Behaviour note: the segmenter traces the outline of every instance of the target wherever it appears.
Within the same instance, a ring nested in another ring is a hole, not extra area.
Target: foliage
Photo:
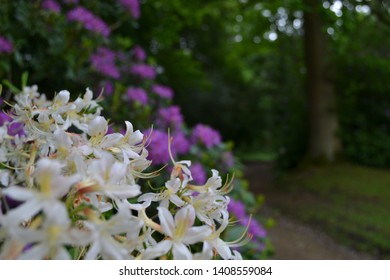
[[[169,82],[176,92],[175,101],[182,105],[183,112],[190,124],[200,121],[211,124],[219,129],[224,136],[234,141],[236,147],[246,153],[254,148],[279,154],[280,167],[294,167],[300,162],[306,151],[308,105],[304,91],[305,67],[302,43],[303,27],[303,12],[306,8],[302,1],[209,1],[207,6],[201,0],[186,6],[186,1],[146,1],[143,6],[147,14],[142,20],[152,23],[140,25],[138,37],[151,46],[156,59],[165,70],[162,79]],[[337,1],[323,1],[323,7],[320,11],[325,23],[324,28],[332,44],[332,58],[333,68],[329,70],[329,78],[336,84],[340,119],[340,134],[344,149],[344,156],[361,163],[379,166],[387,166],[387,147],[384,141],[386,116],[375,116],[386,109],[376,110],[378,104],[383,108],[388,102],[385,93],[388,89],[388,49],[388,5],[386,1]],[[174,26],[176,32],[165,33],[165,26]],[[153,29],[158,20],[162,27],[159,33]],[[152,17],[159,8],[163,11],[158,19]],[[361,116],[366,124],[357,124],[356,116]],[[185,57],[186,65],[175,62],[181,57]],[[367,107],[364,98],[370,99],[369,104],[377,104]],[[211,113],[209,103],[214,105]],[[357,91],[362,86],[366,89]]]
[[[390,101],[388,97],[390,90],[390,84],[388,80],[390,65],[389,58],[390,54],[385,46],[390,45],[388,25],[372,17],[368,18],[357,14],[350,20],[354,23],[344,24],[345,35],[340,35],[340,41],[337,56],[339,63],[337,84],[339,95],[339,112],[342,129],[340,134],[342,139],[346,156],[356,162],[373,166],[390,166],[390,148],[388,144],[389,126],[389,116]],[[354,41],[348,40],[344,36],[354,37]],[[362,32],[364,26],[366,32]],[[347,76],[348,79],[342,78]]]

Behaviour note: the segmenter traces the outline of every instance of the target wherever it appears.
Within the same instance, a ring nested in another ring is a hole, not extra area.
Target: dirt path
[[[266,199],[266,203],[261,209],[261,214],[267,217],[271,217],[276,220],[276,226],[268,230],[268,233],[275,250],[275,254],[273,259],[288,260],[335,260],[372,259],[372,257],[364,254],[359,253],[337,243],[324,233],[294,220],[281,214],[280,211],[271,203],[275,198],[280,195],[273,187],[272,165],[265,163],[246,163],[245,177],[249,180],[251,190],[257,194],[264,194]]]

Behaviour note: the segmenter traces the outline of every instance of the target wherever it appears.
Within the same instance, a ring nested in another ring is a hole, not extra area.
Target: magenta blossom
[[[1,127],[4,123],[9,122],[13,121],[12,120],[12,119],[9,115],[5,113],[0,111],[0,125]]]
[[[148,130],[144,132],[145,137],[150,137],[150,143],[148,147],[149,155],[148,159],[152,160],[152,164],[155,165],[164,164],[169,163],[170,160],[168,144],[168,134],[165,132],[156,129],[152,130],[154,131]]]
[[[179,130],[177,130],[172,136],[172,142],[171,147],[173,151],[173,153],[178,154],[185,154],[189,152],[190,148],[190,143],[183,132]]]
[[[135,101],[141,103],[142,105],[146,105],[148,102],[148,97],[146,91],[142,88],[129,87],[127,90],[126,94],[128,98],[132,101]]]
[[[110,29],[102,19],[101,19],[90,11],[83,7],[79,6],[71,10],[67,13],[67,18],[69,21],[73,21],[80,22],[83,26],[86,29],[100,34],[104,37],[108,37],[110,33]]]
[[[156,84],[152,86],[152,91],[158,95],[163,98],[170,99],[173,97],[173,90],[169,87],[158,84]]]
[[[61,13],[61,7],[59,3],[54,0],[44,0],[42,3],[42,8],[46,10],[50,11],[54,13],[59,14]]]
[[[149,79],[153,79],[156,77],[156,73],[155,69],[151,66],[147,64],[136,64],[132,66],[130,70],[131,73],[139,76],[142,78]]]
[[[133,52],[135,57],[138,61],[144,61],[146,58],[146,54],[142,47],[141,47],[137,45],[133,48]]]
[[[129,10],[130,13],[134,19],[138,19],[140,16],[141,11],[140,10],[140,4],[138,0],[119,0],[122,6]]]
[[[24,124],[23,123],[15,122],[11,122],[14,120],[9,115],[3,112],[0,112],[0,126],[2,126],[7,123],[7,130],[9,135],[14,136],[18,135],[20,136],[25,135],[24,126]]]
[[[231,199],[228,205],[228,210],[229,212],[233,213],[238,220],[242,220],[246,218],[247,216],[245,207],[243,203],[239,201]]]
[[[179,128],[182,126],[183,122],[183,117],[180,111],[180,107],[178,106],[170,106],[165,108],[161,108],[158,112],[158,116],[157,123],[162,127],[167,128],[171,127],[172,128]]]
[[[202,165],[198,162],[192,164],[190,168],[193,179],[195,183],[199,184],[203,184],[205,183],[207,179],[207,175]]]
[[[266,230],[264,228],[258,221],[254,219],[250,220],[250,219],[249,215],[247,215],[245,207],[243,203],[239,201],[232,199],[231,199],[228,205],[228,211],[233,214],[237,219],[239,224],[246,226],[249,224],[248,228],[248,232],[254,236],[256,238],[265,238],[267,234]]]
[[[103,90],[103,94],[106,96],[112,96],[114,92],[114,84],[110,81],[106,80],[108,81],[103,81],[103,87],[102,85]]]
[[[19,135],[17,136],[21,136],[26,135],[24,129],[24,124],[22,123],[16,122],[12,122],[8,127],[8,134],[14,136]]]
[[[90,59],[93,67],[99,72],[104,75],[115,79],[119,79],[120,77],[120,73],[118,68],[116,65],[116,53],[109,49],[104,47],[100,47],[99,49],[98,47],[97,53],[93,54]]]
[[[9,54],[12,53],[13,49],[13,45],[12,42],[4,37],[0,36],[0,55],[1,53],[5,53]]]
[[[202,124],[197,124],[193,130],[192,135],[192,139],[193,143],[195,143],[199,142],[203,144],[208,148],[210,148],[221,143],[221,137],[218,131],[215,130],[209,126]]]

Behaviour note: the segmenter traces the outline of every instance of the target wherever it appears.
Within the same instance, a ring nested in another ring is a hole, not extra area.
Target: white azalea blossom
[[[175,178],[170,180],[165,183],[166,190],[160,193],[147,193],[140,196],[138,200],[146,202],[159,201],[161,206],[166,208],[168,207],[170,202],[179,207],[183,206],[186,203],[178,196],[178,192],[181,188],[181,184],[182,182],[177,178]]]
[[[109,121],[101,115],[102,109],[88,88],[84,95],[72,102],[70,91],[60,90],[51,101],[38,91],[38,86],[25,87],[16,97],[8,113],[12,120],[0,125],[0,259],[7,259],[210,259],[218,256],[224,259],[240,259],[240,253],[229,249],[238,242],[223,241],[223,232],[229,222],[228,208],[230,183],[223,185],[218,171],[214,170],[204,186],[192,185],[191,162],[186,160],[176,162],[171,155],[173,168],[168,180],[155,188],[150,188],[146,179],[157,176],[158,171],[144,172],[151,164],[143,133],[134,129],[132,122],[125,121],[126,133],[108,133]],[[10,135],[7,128],[17,122],[23,129],[20,134]]]
[[[155,246],[149,248],[145,251],[144,256],[145,259],[158,257],[167,254],[171,249],[174,259],[192,259],[192,254],[187,246],[193,244],[203,241],[212,233],[211,228],[206,225],[193,227],[195,220],[195,213],[192,206],[185,206],[178,211],[174,218],[172,215],[165,207],[158,207],[158,216],[161,224],[162,232],[167,235],[168,239],[162,241]]]

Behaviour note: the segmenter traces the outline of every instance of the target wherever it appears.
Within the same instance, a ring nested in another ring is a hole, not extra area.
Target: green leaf
[[[20,91],[19,89],[10,82],[7,80],[3,80],[2,83],[6,86],[14,93],[19,93]]]
[[[26,87],[27,86],[28,78],[28,72],[23,72],[21,82],[22,80],[22,89]]]

